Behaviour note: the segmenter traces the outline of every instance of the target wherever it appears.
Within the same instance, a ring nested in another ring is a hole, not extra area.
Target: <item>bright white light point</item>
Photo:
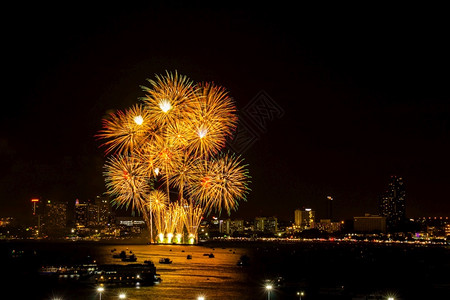
[[[272,288],[272,285],[266,285],[266,289],[269,290],[273,289]]]
[[[141,115],[137,115],[139,116],[134,117],[134,122],[138,125],[142,125],[143,123],[143,117]]]
[[[159,106],[164,113],[165,111],[165,113],[169,111],[172,107],[169,101],[170,100],[165,99],[161,99],[159,103]]]
[[[104,288],[102,287],[98,287],[97,290],[99,292],[103,292],[104,290]]]
[[[198,136],[201,138],[205,137],[208,131],[206,128],[200,128],[198,131]]]
[[[119,296],[120,299],[125,299],[126,297],[127,296],[123,293],[122,292]]]
[[[204,300],[206,299],[202,296],[200,296],[199,295],[198,300]]]
[[[159,168],[155,168],[154,171],[157,176],[159,173]]]

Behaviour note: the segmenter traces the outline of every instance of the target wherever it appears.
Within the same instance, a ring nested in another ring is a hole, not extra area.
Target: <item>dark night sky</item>
[[[2,28],[2,59],[3,87],[0,134],[0,149],[2,170],[0,186],[0,217],[28,213],[31,197],[70,201],[92,198],[105,190],[102,175],[103,153],[93,135],[101,128],[101,119],[108,110],[128,108],[143,94],[139,86],[157,74],[176,70],[196,81],[213,81],[227,88],[241,110],[263,89],[283,111],[283,115],[268,122],[256,142],[244,153],[252,178],[252,191],[248,199],[232,217],[264,215],[276,215],[282,219],[293,219],[293,209],[305,206],[315,208],[319,217],[325,217],[326,195],[334,196],[334,215],[339,218],[377,212],[377,202],[391,174],[403,176],[407,190],[407,216],[450,216],[450,103],[450,66],[448,38],[449,20],[440,7],[291,7],[280,3],[278,7],[231,5],[224,7],[196,4],[85,6],[73,3],[59,5],[5,6]]]

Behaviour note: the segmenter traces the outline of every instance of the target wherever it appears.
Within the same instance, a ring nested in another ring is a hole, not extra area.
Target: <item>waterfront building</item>
[[[227,219],[225,220],[220,220],[222,221],[220,224],[220,232],[228,235],[232,235],[235,232],[243,232],[244,230],[244,220],[240,219],[236,220]]]
[[[32,221],[33,235],[36,237],[40,236],[41,232],[41,228],[42,218],[43,208],[41,204],[41,200],[38,198],[34,198],[31,199],[31,203]]]
[[[329,219],[320,219],[320,222],[318,222],[314,223],[314,227],[320,230],[325,231],[329,233],[331,233],[339,231],[342,229],[342,222],[333,222]]]
[[[116,217],[116,225],[118,228],[118,230],[116,230],[116,235],[121,236],[132,236],[139,235],[145,230],[147,225],[146,226],[145,220],[141,217]]]
[[[97,196],[95,202],[95,204],[98,208],[98,213],[97,222],[99,226],[106,226],[111,223],[112,223],[113,216],[110,199],[107,197],[101,196]]]
[[[301,230],[314,228],[315,216],[315,211],[310,208],[305,208],[304,210],[300,210],[300,209],[295,210],[295,227]]]
[[[388,186],[385,192],[381,197],[379,211],[380,209],[380,216],[386,217],[387,227],[388,231],[397,231],[404,222],[406,218],[405,197],[406,193],[402,177],[391,176],[389,181]]]
[[[276,217],[256,217],[254,221],[254,227],[255,231],[270,233],[277,233],[278,229],[278,221]]]
[[[47,200],[45,204],[42,223],[42,230],[49,238],[63,237],[66,232],[67,228],[68,212],[68,202],[62,202]]]
[[[386,231],[386,217],[376,215],[366,214],[365,215],[365,216],[358,217],[354,217],[354,231],[356,232],[360,232],[371,233],[378,232],[385,233]]]
[[[79,229],[88,227],[88,204],[86,203],[82,203],[77,199],[76,198],[75,207],[75,223],[77,228]]]

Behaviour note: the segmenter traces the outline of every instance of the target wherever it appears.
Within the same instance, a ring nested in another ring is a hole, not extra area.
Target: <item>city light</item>
[[[99,294],[99,299],[101,300],[102,298],[102,294],[104,291],[105,290],[103,286],[99,286],[97,289],[97,291]]]
[[[204,296],[200,296],[196,299],[199,300],[205,300],[205,297]]]
[[[119,295],[119,299],[125,299],[126,298],[126,294],[124,293],[120,293]]]
[[[271,294],[271,290],[272,292],[273,286],[271,284],[267,284],[265,287],[268,293],[267,297],[268,295],[268,298],[266,299],[270,300]]]

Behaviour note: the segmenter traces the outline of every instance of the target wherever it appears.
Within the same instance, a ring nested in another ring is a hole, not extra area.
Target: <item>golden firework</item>
[[[227,138],[231,137],[237,122],[236,109],[233,100],[224,88],[211,83],[195,84],[185,76],[168,72],[164,75],[157,75],[155,80],[148,80],[150,87],[142,87],[145,95],[142,99],[142,105],[135,105],[129,109],[111,114],[103,120],[103,127],[97,137],[103,140],[106,154],[115,153],[105,164],[105,179],[109,194],[113,196],[116,204],[142,212],[148,221],[151,235],[155,227],[159,241],[171,242],[176,233],[175,241],[180,242],[186,230],[190,242],[197,239],[197,231],[203,213],[226,210],[228,214],[237,209],[240,200],[244,200],[249,191],[248,185],[249,179],[247,167],[239,156],[218,153],[224,148]],[[171,190],[178,194],[178,199],[170,199]]]
[[[142,105],[136,105],[124,112],[119,110],[115,113],[111,113],[108,117],[103,120],[103,128],[96,137],[100,139],[107,140],[101,145],[106,147],[106,153],[114,152],[125,154],[130,153],[136,149],[140,150],[141,147],[145,144],[146,140],[153,137],[156,133],[155,126],[150,120],[148,112],[144,109]]]

